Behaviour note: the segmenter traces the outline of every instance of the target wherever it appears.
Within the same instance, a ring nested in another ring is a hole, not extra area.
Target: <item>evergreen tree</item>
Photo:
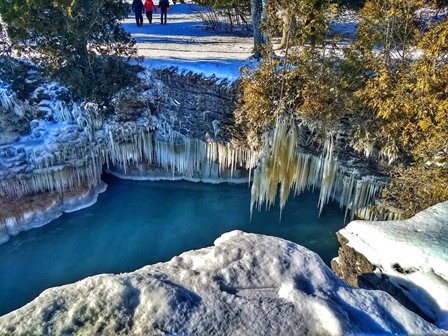
[[[393,200],[397,207],[406,210],[406,215],[411,215],[432,205],[448,199],[448,66],[446,62],[448,58],[448,20],[432,26],[419,42],[418,47],[423,54],[418,60],[412,63],[407,71],[402,73],[396,86],[392,88],[394,93],[390,103],[395,109],[383,109],[384,116],[388,122],[388,128],[398,135],[403,147],[412,153],[412,163],[396,171],[396,177],[393,181],[387,196]]]
[[[116,90],[134,81],[136,77],[127,62],[129,58],[135,56],[136,52],[130,35],[123,30],[119,23],[129,13],[129,5],[122,0],[35,0],[31,1],[11,0],[2,0],[0,4],[0,14],[7,27],[8,32],[14,46],[20,53],[30,56],[33,60],[55,74],[66,84],[72,88],[75,94],[82,97],[92,97],[105,100]]]

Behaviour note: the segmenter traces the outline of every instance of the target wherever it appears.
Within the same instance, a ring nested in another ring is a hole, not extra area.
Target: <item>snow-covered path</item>
[[[205,29],[199,17],[195,13],[196,5],[189,3],[183,4],[171,5],[168,15],[168,25],[160,25],[160,12],[154,13],[153,18],[153,23],[149,24],[145,15],[143,27],[137,27],[132,14],[122,23],[125,30],[131,33],[137,42],[138,54],[144,57],[144,64],[148,67],[158,67],[175,66],[182,70],[190,70],[196,72],[203,73],[208,76],[214,75],[232,80],[238,79],[240,66],[251,56],[253,41],[251,37],[223,35]]]

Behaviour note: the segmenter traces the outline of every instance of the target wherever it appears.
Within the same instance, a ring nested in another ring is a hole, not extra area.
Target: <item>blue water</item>
[[[249,232],[278,236],[301,244],[318,253],[327,264],[337,254],[338,244],[334,233],[343,226],[343,215],[335,204],[327,205],[319,219],[317,207],[318,194],[309,193],[290,200],[284,210],[280,224],[278,208],[267,212],[254,213],[253,219],[249,223],[249,211],[250,191],[247,185],[235,185],[227,184],[217,185],[183,182],[145,182],[120,180],[111,176],[104,176],[109,189],[99,196],[98,202],[93,206],[80,211],[64,215],[46,226],[22,233],[0,246],[0,316],[22,306],[36,297],[46,288],[70,283],[95,274],[133,271],[145,265],[168,260],[184,251],[210,246],[222,233],[237,229]]]

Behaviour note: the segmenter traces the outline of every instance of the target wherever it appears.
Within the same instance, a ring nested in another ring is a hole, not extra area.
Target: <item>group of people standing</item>
[[[156,6],[154,4],[153,0],[145,0],[145,3],[143,4],[142,0],[133,0],[132,9],[135,14],[136,23],[138,27],[143,26],[143,14],[146,13],[147,18],[150,24],[152,23],[153,15],[153,11],[157,12]],[[161,23],[166,25],[167,21],[167,15],[169,8],[169,0],[160,0],[158,6],[160,10],[161,18]]]

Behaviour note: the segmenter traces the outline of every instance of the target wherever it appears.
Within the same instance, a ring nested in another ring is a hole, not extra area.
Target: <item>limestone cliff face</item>
[[[161,82],[160,98],[155,103],[157,106],[155,112],[170,123],[171,127],[183,135],[192,138],[201,139],[205,139],[206,134],[221,142],[229,141],[231,136],[228,131],[233,127],[233,115],[236,107],[237,91],[237,85],[228,83],[216,78],[206,78],[200,75],[192,73],[179,74],[175,69],[154,70],[152,74],[154,80]]]

